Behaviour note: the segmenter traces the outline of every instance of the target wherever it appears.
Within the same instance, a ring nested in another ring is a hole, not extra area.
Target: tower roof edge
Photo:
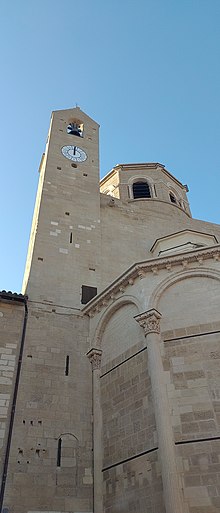
[[[99,123],[98,123],[92,118],[77,106],[69,109],[60,109],[52,111],[52,116],[56,113],[65,114],[69,112],[70,116],[74,116],[80,117],[80,114],[87,118],[87,119],[91,121],[99,127],[100,127]]]
[[[174,175],[167,170],[163,164],[156,162],[152,162],[148,163],[147,162],[143,163],[138,163],[120,164],[116,164],[113,169],[106,174],[100,181],[100,184],[104,183],[104,182],[112,176],[116,171],[121,170],[131,170],[131,169],[135,171],[147,169],[156,169],[160,168],[167,176],[173,180],[182,188],[187,192],[188,192],[188,187],[180,182]]]

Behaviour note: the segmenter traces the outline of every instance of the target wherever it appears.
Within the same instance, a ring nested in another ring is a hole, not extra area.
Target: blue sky
[[[38,167],[45,145],[51,111],[71,107],[76,103],[101,125],[100,140],[101,177],[117,163],[161,161],[169,171],[190,188],[189,198],[194,218],[220,223],[219,209],[220,163],[219,143],[220,129],[220,0],[36,0],[22,0],[18,2],[2,0],[0,23],[1,65],[2,71],[1,86],[1,218],[0,288],[20,292],[38,179]]]

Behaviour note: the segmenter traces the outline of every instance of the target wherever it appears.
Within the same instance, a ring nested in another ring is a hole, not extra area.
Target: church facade
[[[31,231],[22,294],[0,291],[0,428],[1,472],[0,513],[218,513],[220,509],[220,225],[193,219],[187,197],[188,189],[160,163],[118,164],[100,181],[99,176],[99,125],[77,108],[53,112],[46,147],[39,169],[39,183]]]

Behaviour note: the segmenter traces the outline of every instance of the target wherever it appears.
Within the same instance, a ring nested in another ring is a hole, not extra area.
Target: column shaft
[[[175,446],[171,421],[169,403],[167,393],[163,367],[160,349],[160,322],[161,315],[157,310],[153,309],[134,317],[143,329],[147,338],[148,365],[151,381],[155,415],[158,438],[159,453],[161,464],[163,486],[164,500],[166,509],[166,513],[184,513],[184,504],[177,472],[175,450]]]
[[[93,487],[94,493],[93,491],[94,513],[103,513],[103,478],[102,474],[103,458],[103,452],[102,447],[103,443],[102,436],[102,420],[101,397],[100,381],[101,367],[101,357],[102,351],[99,349],[92,348],[87,354],[88,357],[92,366],[92,381],[93,421],[93,481],[94,479]]]
[[[103,513],[103,508],[102,504],[103,500],[103,488],[102,467],[103,463],[102,444],[102,413],[101,408],[100,385],[100,370],[96,368],[93,372],[93,440],[94,462],[94,513]]]
[[[164,374],[160,352],[159,339],[159,335],[156,333],[149,333],[147,336],[149,367],[151,379],[154,404],[157,431],[158,435],[158,440],[160,455],[165,504],[167,513],[183,513],[184,509],[182,497],[180,491],[180,483],[178,477],[176,465],[175,450],[172,427],[171,423],[169,405],[164,378]]]

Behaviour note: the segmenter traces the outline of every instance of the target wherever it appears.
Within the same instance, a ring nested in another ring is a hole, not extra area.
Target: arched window
[[[134,199],[143,198],[151,198],[151,193],[150,188],[147,182],[145,181],[139,181],[133,183],[133,197]]]
[[[79,450],[79,440],[74,434],[70,433],[62,433],[57,440],[57,447],[56,464],[57,468],[56,481],[56,486],[61,490],[63,486],[64,474],[65,476],[65,486],[70,487],[75,494],[77,489],[78,483],[78,469],[79,461],[81,460]]]
[[[77,438],[74,434],[70,433],[64,433],[56,440],[58,441],[57,448],[57,467],[71,467],[76,465],[77,463],[78,445],[79,442]]]
[[[177,204],[177,201],[175,195],[171,192],[170,191],[169,196],[171,203],[176,204]]]

